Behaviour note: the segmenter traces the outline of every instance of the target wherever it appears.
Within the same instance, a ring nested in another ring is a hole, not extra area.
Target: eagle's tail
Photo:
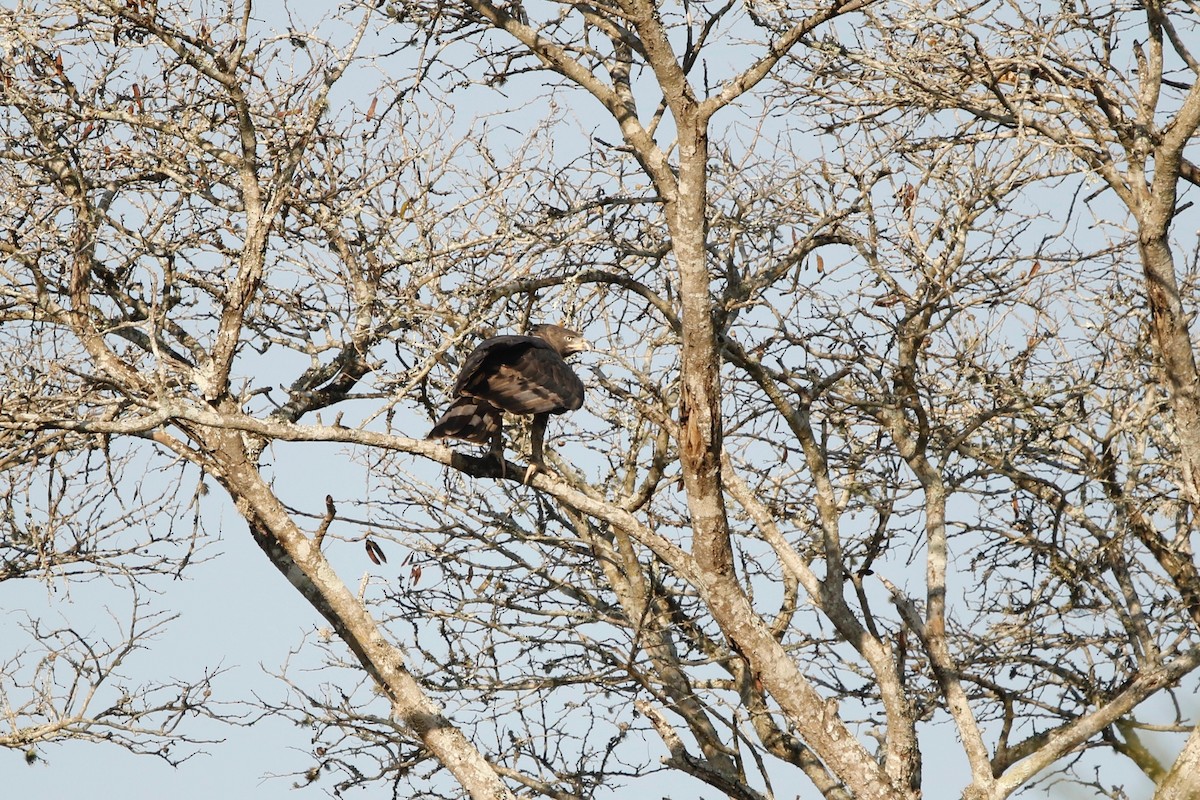
[[[491,442],[501,426],[501,410],[486,402],[472,397],[460,397],[449,407],[425,438],[430,439],[455,438],[479,444],[485,444]]]

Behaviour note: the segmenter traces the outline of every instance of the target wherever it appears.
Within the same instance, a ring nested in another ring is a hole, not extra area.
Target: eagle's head
[[[553,347],[560,355],[564,357],[577,352],[588,351],[592,349],[590,343],[577,332],[558,325],[550,324],[541,324],[530,327],[530,335],[543,339]]]

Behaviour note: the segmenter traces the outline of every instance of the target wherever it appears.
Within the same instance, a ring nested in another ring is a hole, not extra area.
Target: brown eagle
[[[428,434],[427,439],[456,438],[475,443],[490,443],[491,453],[504,473],[502,430],[502,412],[533,416],[531,431],[531,462],[524,476],[525,482],[542,467],[544,433],[549,416],[579,409],[583,402],[584,384],[564,359],[571,354],[592,349],[579,333],[559,325],[533,325],[530,336],[506,335],[486,339],[470,353],[460,371],[450,393],[454,401]]]

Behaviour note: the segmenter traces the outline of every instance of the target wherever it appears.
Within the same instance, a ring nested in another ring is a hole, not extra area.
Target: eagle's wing
[[[469,388],[496,368],[495,366],[516,357],[519,353],[530,346],[545,345],[543,341],[530,336],[510,335],[503,335],[490,338],[480,343],[468,356],[461,368],[450,393],[455,398],[476,393]]]
[[[503,336],[485,341],[469,356],[455,385],[456,394],[473,397],[511,413],[527,415],[545,413],[557,414],[582,407],[584,388],[582,382],[558,352],[539,337]]]

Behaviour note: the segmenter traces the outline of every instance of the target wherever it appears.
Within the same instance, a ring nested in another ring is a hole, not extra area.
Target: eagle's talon
[[[529,485],[534,475],[544,471],[542,465],[535,463],[530,463],[527,467],[524,474],[522,483]]]

